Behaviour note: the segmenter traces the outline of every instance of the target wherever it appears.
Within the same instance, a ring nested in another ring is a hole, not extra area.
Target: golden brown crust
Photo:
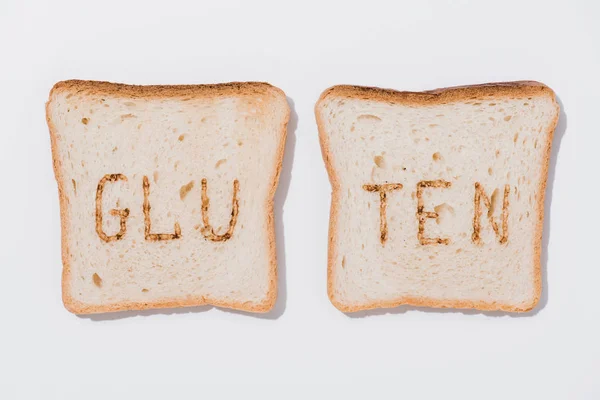
[[[273,306],[266,307],[271,303],[266,301],[263,303],[255,304],[247,302],[229,302],[204,296],[184,297],[180,299],[168,298],[151,302],[121,302],[102,305],[91,305],[80,302],[74,299],[68,294],[66,298],[63,291],[63,300],[65,308],[69,311],[76,314],[88,314],[123,311],[172,308],[187,307],[208,305],[213,306],[234,309],[242,311],[262,313],[268,312]],[[63,281],[63,288],[65,287]]]
[[[236,82],[216,84],[188,85],[131,85],[99,81],[69,80],[57,82],[53,87],[50,93],[50,99],[55,92],[66,91],[74,95],[93,95],[102,96],[102,95],[144,99],[159,98],[198,98],[233,95],[238,96],[252,96],[264,94],[275,91],[285,97],[283,91],[267,83],[259,82]]]
[[[512,97],[523,97],[545,95],[550,95],[554,97],[553,91],[545,85],[534,81],[517,81],[513,82],[492,83],[477,85],[452,87],[420,92],[398,91],[390,89],[344,85],[334,86],[324,91],[317,102],[317,107],[325,98],[330,97],[350,98],[386,102],[395,104],[418,105],[442,104],[461,101],[491,98]]]
[[[551,150],[554,133],[557,125],[560,113],[560,106],[556,100],[553,91],[552,96],[555,105],[556,111],[555,115],[546,133],[548,136],[548,143],[545,150],[544,158],[542,164],[541,182],[537,202],[537,213],[538,219],[536,229],[536,234],[534,240],[534,261],[535,265],[534,278],[534,283],[535,291],[533,300],[530,308],[524,311],[532,310],[538,303],[542,292],[541,252],[542,243],[543,229],[545,194],[547,183],[548,171],[551,155]]]
[[[277,262],[275,242],[274,199],[281,171],[290,112],[284,91],[267,83],[257,82],[238,82],[203,85],[164,85],[142,86],[95,81],[68,80],[59,82],[51,89],[46,108],[46,118],[50,134],[54,173],[58,186],[61,221],[61,255],[63,264],[62,281],[62,297],[65,308],[74,314],[86,314],[132,310],[139,310],[209,305],[251,312],[264,313],[270,311],[275,304],[277,296]],[[260,303],[240,302],[229,302],[205,296],[187,297],[179,299],[167,298],[151,302],[123,302],[101,305],[89,305],[76,300],[71,296],[70,281],[71,277],[70,264],[70,252],[67,239],[69,232],[67,228],[69,215],[67,198],[64,192],[65,183],[63,178],[56,140],[56,128],[50,116],[50,106],[53,94],[60,91],[65,91],[81,94],[110,95],[125,97],[150,99],[155,98],[200,98],[233,95],[238,96],[253,96],[261,94],[270,94],[281,97],[286,103],[286,114],[280,127],[281,140],[277,152],[275,171],[271,179],[271,188],[267,199],[266,208],[268,219],[266,226],[269,240],[268,247],[270,263],[268,291],[264,301]]]
[[[380,308],[392,308],[404,305],[420,307],[441,308],[468,309],[473,309],[485,311],[526,312],[532,310],[537,303],[537,300],[517,306],[495,302],[441,299],[437,299],[425,297],[416,297],[408,296],[402,297],[388,301],[382,301],[364,304],[356,306],[341,303],[330,296],[330,300],[334,306],[343,312],[349,313]]]
[[[552,89],[541,83],[533,81],[507,82],[445,88],[422,92],[404,92],[388,89],[344,85],[334,86],[324,91],[315,105],[315,112],[322,153],[332,188],[332,195],[330,213],[327,282],[328,297],[334,306],[343,312],[354,312],[379,308],[391,308],[403,305],[443,308],[475,309],[485,311],[528,312],[538,304],[542,290],[541,267],[541,251],[545,195],[553,134],[557,124],[559,115],[559,107]],[[333,166],[329,143],[319,111],[321,105],[328,97],[348,98],[418,106],[443,104],[462,101],[510,97],[522,98],[544,96],[551,97],[556,107],[556,113],[546,132],[548,139],[542,169],[541,179],[537,202],[538,218],[534,242],[534,291],[532,300],[519,305],[505,304],[496,302],[473,301],[405,296],[387,301],[379,301],[356,305],[342,303],[335,298],[333,283],[335,279],[334,262],[336,258],[335,238],[337,230],[337,225],[340,194],[340,187],[336,172]]]

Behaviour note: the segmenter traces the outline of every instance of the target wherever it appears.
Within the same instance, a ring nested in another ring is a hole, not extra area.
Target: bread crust
[[[74,94],[95,95],[110,95],[114,96],[146,99],[167,98],[204,98],[218,96],[230,96],[234,95],[245,96],[263,95],[270,93],[277,93],[285,98],[285,94],[282,90],[264,82],[236,82],[213,84],[185,85],[132,85],[100,81],[71,80],[57,82],[52,88],[50,94],[50,99],[55,92],[66,91]]]
[[[63,267],[62,276],[62,298],[65,309],[76,314],[87,314],[133,310],[157,309],[208,305],[250,312],[265,313],[272,309],[277,299],[277,262],[275,236],[274,207],[274,198],[281,172],[290,112],[285,94],[282,90],[267,83],[259,82],[236,82],[216,84],[190,85],[130,85],[98,81],[68,80],[56,83],[51,90],[46,105],[46,118],[50,134],[54,173],[58,186],[61,222],[61,251]],[[87,304],[74,299],[71,295],[70,285],[71,281],[70,252],[67,239],[69,234],[67,221],[69,217],[67,200],[64,190],[66,184],[62,175],[61,165],[57,145],[57,130],[50,116],[50,106],[54,93],[63,91],[75,94],[96,95],[145,99],[168,98],[186,99],[229,96],[246,96],[250,97],[269,94],[276,97],[281,97],[286,105],[286,113],[280,128],[280,139],[274,172],[270,179],[271,185],[266,205],[268,248],[270,261],[269,278],[269,285],[265,300],[261,303],[239,302],[229,302],[207,296],[188,296],[180,298],[167,298],[150,302],[119,302],[101,305]]]
[[[443,88],[421,92],[405,92],[382,88],[344,85],[339,85],[328,88],[321,95],[315,106],[315,112],[322,153],[332,188],[332,196],[330,212],[327,281],[328,296],[332,304],[341,311],[347,313],[380,308],[391,308],[404,305],[440,308],[474,309],[484,311],[528,312],[532,310],[538,303],[542,293],[541,258],[544,211],[544,203],[553,136],[559,119],[560,110],[553,90],[540,82],[532,81],[515,81]],[[505,98],[524,98],[546,96],[551,98],[556,108],[556,112],[546,132],[548,138],[543,160],[541,181],[537,201],[537,219],[536,230],[533,238],[534,254],[534,289],[531,300],[518,305],[496,302],[476,301],[452,299],[437,299],[426,297],[404,296],[386,301],[378,301],[356,305],[343,303],[335,297],[334,288],[335,273],[334,262],[337,256],[335,242],[337,230],[340,193],[340,185],[332,161],[332,155],[322,118],[319,111],[322,104],[327,98],[347,98],[416,106],[438,105],[469,100],[487,100]]]

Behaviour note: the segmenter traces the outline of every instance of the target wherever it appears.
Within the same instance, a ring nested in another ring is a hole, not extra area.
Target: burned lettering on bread
[[[201,198],[202,224],[196,224],[195,229],[200,231],[206,239],[215,242],[221,242],[229,240],[232,236],[237,222],[239,210],[239,182],[236,178],[233,182],[232,206],[229,223],[226,233],[218,234],[219,229],[214,229],[210,223],[209,216],[209,207],[208,186],[207,179],[202,179]],[[120,231],[114,235],[110,236],[105,233],[103,229],[103,222],[102,199],[104,188],[107,182],[127,181],[126,175],[121,174],[107,174],[100,181],[97,186],[96,197],[96,231],[98,235],[103,241],[108,242],[122,239],[126,232],[127,228],[127,219],[130,214],[129,208],[121,209],[112,209],[108,212],[111,216],[120,217]],[[150,183],[147,176],[143,176],[143,201],[142,210],[144,218],[144,239],[150,241],[166,241],[182,238],[181,228],[178,222],[174,222],[174,233],[152,233],[152,227],[150,198]],[[182,201],[187,196],[188,192],[192,189],[194,181],[190,181],[188,184],[182,186],[179,190],[179,195]],[[117,201],[117,207],[119,207],[119,201]]]
[[[400,189],[404,186],[399,183],[386,183],[384,184],[367,184],[363,185],[363,189],[370,192],[378,192],[380,197],[380,239],[382,246],[384,246],[388,236],[387,219],[386,213],[387,207],[387,192]]]
[[[150,212],[151,208],[149,200],[150,188],[148,177],[144,175],[143,180],[143,190],[144,198],[143,205],[144,223],[145,227],[144,231],[145,235],[145,239],[151,241],[158,241],[178,239],[181,238],[181,231],[179,223],[175,221],[174,228],[174,234],[160,233],[151,233],[151,221]]]
[[[97,186],[96,196],[95,200],[96,204],[96,214],[95,218],[96,224],[96,231],[101,240],[106,242],[110,242],[122,239],[126,232],[126,222],[129,215],[129,208],[121,209],[110,209],[109,214],[113,216],[118,216],[120,219],[120,230],[114,235],[109,236],[104,232],[103,227],[102,198],[104,187],[107,182],[115,182],[120,180],[127,181],[127,177],[122,174],[106,174],[99,182]]]
[[[221,241],[225,241],[231,238],[236,224],[239,210],[238,192],[239,190],[239,182],[236,178],[233,183],[232,210],[228,230],[223,234],[217,234],[211,225],[210,226],[208,211],[209,213],[209,205],[210,201],[207,192],[207,179],[202,179],[201,184],[201,200],[202,202],[201,207],[203,226],[201,230],[202,235],[207,239],[216,242]]]
[[[501,227],[494,218],[494,214],[501,195],[500,189],[496,189],[490,199],[480,183],[476,181],[475,185],[474,204],[473,231],[471,237],[473,243],[477,244],[481,243],[481,229],[482,201],[487,210],[488,220],[500,244],[505,244],[508,240],[508,211],[509,203],[510,185],[505,185],[502,198]],[[448,188],[452,186],[451,182],[441,180],[419,181],[416,189],[418,229],[417,236],[420,245],[429,245],[440,244],[447,245],[451,242],[450,238],[434,237],[436,238],[427,237],[425,233],[425,226],[427,219],[437,219],[441,217],[438,211],[449,209],[454,216],[453,208],[445,203],[435,207],[433,211],[425,210],[423,195],[424,190],[428,188]],[[380,199],[380,240],[383,247],[388,238],[387,209],[387,196],[390,191],[401,189],[403,185],[399,183],[385,183],[383,184],[365,184],[361,186],[366,191],[379,193]]]
[[[500,243],[503,244],[507,243],[508,239],[508,211],[509,201],[510,185],[505,185],[504,190],[502,212],[502,232],[499,231],[499,227],[493,216],[493,202],[489,199],[480,183],[476,181],[475,185],[474,204],[473,231],[472,236],[473,243],[479,244],[481,240],[480,234],[481,226],[481,200],[483,199],[484,204],[488,210],[488,219]]]
[[[447,246],[450,242],[450,238],[430,238],[425,236],[425,223],[427,219],[436,219],[440,215],[434,211],[424,211],[423,189],[428,188],[448,188],[451,186],[451,182],[440,180],[434,180],[432,181],[421,181],[417,183],[417,189],[416,193],[417,197],[417,208],[418,230],[417,236],[421,245],[443,244]]]

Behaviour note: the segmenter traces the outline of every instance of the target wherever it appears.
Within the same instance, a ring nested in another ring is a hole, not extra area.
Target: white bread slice
[[[167,86],[133,86],[91,81],[66,81],[57,83],[51,91],[46,110],[51,137],[54,168],[59,190],[62,228],[63,300],[68,311],[80,314],[139,309],[190,306],[206,304],[254,312],[267,312],[276,301],[277,279],[273,208],[273,201],[282,161],[289,110],[284,92],[268,84],[248,82],[211,85]]]
[[[553,133],[558,119],[559,109],[552,90],[538,82],[510,82],[443,89],[419,93],[350,86],[336,86],[324,91],[315,108],[323,155],[332,187],[328,265],[328,293],[333,305],[345,312],[402,305],[462,308],[523,312],[533,309],[542,294],[540,259],[545,185]]]

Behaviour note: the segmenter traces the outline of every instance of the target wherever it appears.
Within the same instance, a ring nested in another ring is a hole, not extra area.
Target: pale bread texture
[[[323,154],[332,186],[328,266],[328,295],[338,309],[347,312],[406,304],[433,307],[471,308],[482,310],[529,311],[538,303],[542,289],[540,261],[544,197],[552,138],[560,110],[551,89],[536,82],[511,82],[451,88],[418,93],[349,86],[332,87],[323,93],[315,108]],[[492,214],[502,233],[503,195],[506,184],[509,188],[507,213],[508,241],[502,244],[492,228],[485,203],[481,200],[480,243],[473,242],[475,182],[479,182],[492,204]],[[434,180],[449,182],[448,188],[424,188],[422,194],[424,212],[437,212],[438,218],[426,218],[424,226],[424,237],[449,239],[449,244],[421,244],[418,238],[417,182]],[[387,238],[381,243],[380,193],[364,190],[363,184],[401,183],[403,188],[387,192]]]
[[[65,81],[54,85],[46,109],[51,136],[54,167],[59,189],[62,227],[63,301],[69,311],[80,314],[123,310],[189,306],[207,304],[255,312],[267,312],[275,304],[277,290],[277,278],[273,210],[273,199],[282,162],[289,108],[284,92],[266,83],[238,83],[211,85],[161,86],[134,86],[88,81]],[[103,231],[109,236],[120,232],[119,217],[109,214],[110,209],[129,209],[125,233],[120,240],[102,241],[96,229],[96,197],[99,183],[106,174],[122,174],[128,179],[105,183],[102,198]],[[204,178],[209,201],[208,216],[216,234],[225,234],[233,212],[233,189],[235,180],[239,182],[237,219],[231,238],[224,241],[210,241],[202,235],[203,224],[201,187]],[[148,178],[151,233],[174,234],[176,221],[180,226],[181,238],[155,241],[145,239],[144,195],[143,178]]]

